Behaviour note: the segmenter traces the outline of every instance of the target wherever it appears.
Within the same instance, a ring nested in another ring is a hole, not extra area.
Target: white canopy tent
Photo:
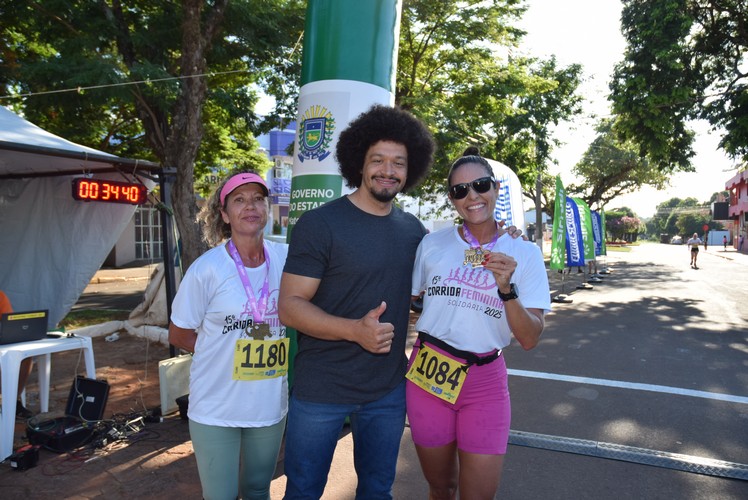
[[[73,143],[48,132],[25,120],[0,105],[0,289],[6,293],[16,311],[49,309],[49,327],[53,328],[66,316],[107,256],[134,213],[136,205],[78,201],[72,198],[72,180],[79,176],[142,183],[150,190],[156,185],[156,177],[161,171],[160,165],[150,162],[121,158]]]

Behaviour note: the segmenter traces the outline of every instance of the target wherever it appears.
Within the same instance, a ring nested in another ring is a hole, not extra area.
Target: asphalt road
[[[122,268],[108,268],[99,270],[84,291],[72,309],[74,310],[87,309],[134,310],[143,300],[145,291],[157,264],[150,264],[134,265]]]
[[[500,494],[503,499],[552,498],[698,498],[729,499],[748,498],[748,481],[672,469],[672,454],[685,455],[686,470],[739,472],[748,480],[748,340],[748,258],[713,247],[699,255],[699,270],[690,269],[688,251],[684,246],[651,244],[634,248],[631,253],[611,253],[608,259],[612,272],[591,290],[571,290],[572,304],[555,304],[539,347],[526,353],[515,345],[506,350],[513,409],[512,432],[530,433],[530,446],[510,446]],[[713,467],[715,463],[699,459],[731,462],[724,470]],[[549,451],[557,446],[570,452]]]

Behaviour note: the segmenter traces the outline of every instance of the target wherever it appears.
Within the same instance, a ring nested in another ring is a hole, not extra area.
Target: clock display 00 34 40
[[[137,205],[145,203],[147,194],[147,190],[144,185],[137,183],[122,182],[100,179],[94,179],[78,178],[73,180],[72,187],[72,194],[74,199],[84,201],[92,201],[122,203]]]

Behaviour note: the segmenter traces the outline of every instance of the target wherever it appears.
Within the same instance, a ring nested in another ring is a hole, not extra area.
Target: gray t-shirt
[[[293,395],[301,400],[324,403],[358,404],[375,401],[392,391],[403,379],[407,363],[405,348],[409,318],[411,274],[417,246],[427,231],[416,217],[394,207],[388,216],[375,216],[359,209],[344,196],[302,215],[292,231],[288,256],[283,272],[319,279],[321,284],[311,302],[332,315],[357,320],[384,301],[388,306],[379,321],[394,324],[396,333],[389,354],[371,354],[354,342],[321,340],[298,332],[299,349],[294,362]]]

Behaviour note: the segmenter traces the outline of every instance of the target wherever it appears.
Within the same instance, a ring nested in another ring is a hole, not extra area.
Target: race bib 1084
[[[449,403],[454,404],[460,393],[469,367],[432,349],[422,343],[417,355],[405,377],[421,388]]]

